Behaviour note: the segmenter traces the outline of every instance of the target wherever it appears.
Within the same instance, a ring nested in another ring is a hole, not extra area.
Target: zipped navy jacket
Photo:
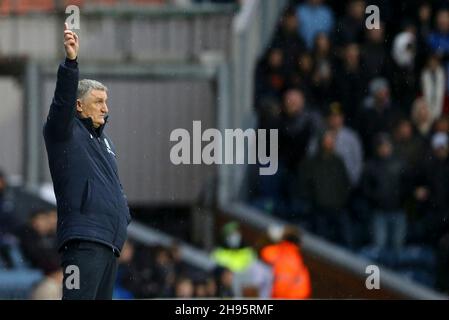
[[[55,93],[43,131],[57,203],[58,217],[57,235],[59,249],[69,240],[78,239],[102,243],[110,247],[119,255],[127,235],[127,227],[131,219],[128,204],[119,179],[116,160],[116,152],[111,141],[104,132],[104,124],[100,128],[94,129],[91,118],[78,118],[76,110],[76,98],[79,77],[78,64],[75,60],[67,60],[59,66]]]

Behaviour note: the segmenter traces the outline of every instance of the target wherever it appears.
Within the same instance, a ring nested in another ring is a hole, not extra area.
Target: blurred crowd
[[[17,209],[17,201],[9,188],[5,174],[0,171],[0,272],[10,272],[11,277],[23,277],[24,273],[16,273],[12,271],[40,271],[40,277],[31,277],[27,280],[17,278],[17,290],[27,291],[18,295],[12,292],[6,295],[39,300],[46,299],[61,299],[63,272],[60,266],[60,256],[57,249],[56,242],[57,212],[53,207],[34,209],[28,216],[25,222],[18,219]],[[233,274],[226,268],[218,267],[208,272],[188,264],[181,259],[179,247],[175,244],[170,247],[145,245],[128,240],[125,244],[118,262],[119,266],[114,293],[114,299],[165,298],[224,297],[234,297],[234,292],[232,288]],[[0,282],[0,293],[4,293],[5,290]]]
[[[199,3],[232,4],[238,4],[239,0],[61,0],[2,0],[0,3],[0,15],[19,14],[26,14],[38,12],[51,12],[57,10],[61,10],[65,11],[65,8],[70,5],[75,5],[81,8],[88,6],[107,6],[111,7],[118,6],[158,6],[165,5],[186,6]]]
[[[125,243],[118,261],[118,268],[113,299],[124,299],[180,298],[184,299],[199,298],[216,298],[229,299],[237,297],[280,298],[306,299],[312,296],[312,287],[309,272],[303,261],[300,244],[301,238],[296,227],[289,227],[276,233],[264,236],[256,246],[248,245],[243,239],[243,233],[238,222],[232,221],[221,227],[215,248],[209,253],[203,252],[211,263],[210,267],[199,267],[188,262],[180,244],[173,242],[171,246],[148,245],[128,239]],[[16,298],[42,300],[59,300],[62,296],[63,271],[60,266],[60,257],[56,243],[57,212],[52,206],[33,209],[24,222],[18,219],[17,199],[11,191],[4,174],[0,172],[0,276],[9,276],[8,284],[0,283],[0,299]]]
[[[236,295],[233,287],[234,275],[230,270],[221,266],[217,266],[208,272],[190,264],[183,259],[180,246],[175,243],[169,247],[138,244],[128,240],[123,249],[119,261],[117,280],[114,290],[114,299],[170,298],[190,299],[195,298],[232,298]]]
[[[260,176],[251,167],[249,177],[249,200],[251,204],[269,213],[299,224],[308,230],[404,273],[419,281],[442,290],[449,291],[449,142],[448,138],[449,122],[448,76],[449,58],[449,3],[445,1],[373,1],[357,0],[339,1],[306,0],[292,2],[282,16],[268,48],[257,65],[255,77],[255,104],[259,128],[279,130],[279,171],[273,176]],[[367,29],[365,8],[369,5],[378,5],[380,16],[378,28]]]

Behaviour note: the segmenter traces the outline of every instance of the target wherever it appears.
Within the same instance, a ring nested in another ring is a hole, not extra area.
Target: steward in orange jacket
[[[300,241],[297,230],[289,229],[285,231],[282,239],[279,243],[267,246],[262,249],[260,253],[262,260],[271,265],[274,273],[272,291],[272,298],[293,299],[307,299],[311,297],[312,290],[309,272],[303,261],[299,245]]]

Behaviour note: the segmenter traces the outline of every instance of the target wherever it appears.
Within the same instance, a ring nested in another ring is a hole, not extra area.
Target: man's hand
[[[79,39],[77,34],[69,29],[67,23],[65,23],[64,30],[64,44],[66,53],[66,57],[71,60],[75,60],[77,58],[79,47]]]

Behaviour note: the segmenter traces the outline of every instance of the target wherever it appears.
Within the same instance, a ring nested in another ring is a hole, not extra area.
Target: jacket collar
[[[86,118],[82,118],[78,117],[78,118],[88,130],[89,132],[98,136],[99,137],[101,136],[106,125],[108,121],[109,116],[107,116],[103,119],[105,119],[105,123],[99,127],[95,129],[93,125],[93,123],[92,118],[88,117]]]

